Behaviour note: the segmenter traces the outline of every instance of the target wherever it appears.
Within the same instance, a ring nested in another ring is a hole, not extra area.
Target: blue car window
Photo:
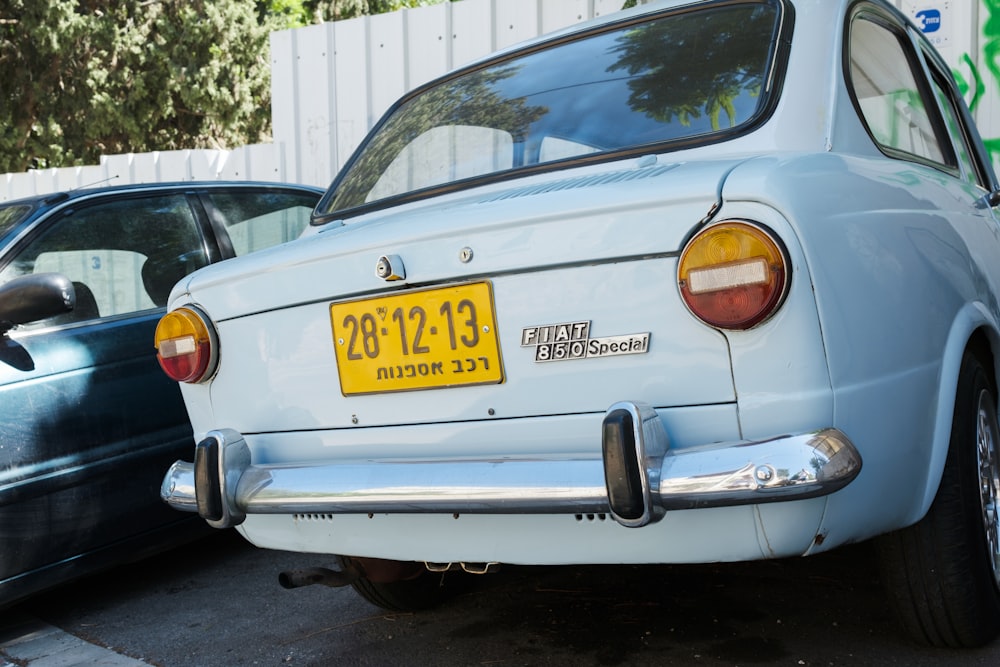
[[[75,321],[121,315],[163,306],[170,289],[182,276],[209,263],[196,217],[186,197],[179,194],[114,200],[81,207],[57,218],[39,235],[17,250],[13,259],[0,273],[0,284],[21,275],[45,272],[60,272],[72,280],[77,293],[77,309],[72,313],[32,324],[31,329],[69,321]]]
[[[959,120],[960,114],[952,98],[947,92],[948,87],[938,80],[937,72],[931,79],[931,84],[940,103],[948,133],[955,148],[957,159],[962,168],[964,178],[970,183],[986,188],[985,181],[981,179],[981,172],[977,167],[972,156],[974,152],[971,148],[968,137]]]
[[[911,156],[939,165],[958,168],[950,150],[944,150],[933,98],[929,97],[920,83],[923,79],[922,71],[917,70],[911,47],[905,46],[901,36],[885,27],[862,16],[855,18],[851,26],[850,45],[850,77],[852,90],[864,121],[872,137],[885,152],[902,157]]]
[[[240,256],[275,245],[296,239],[308,225],[316,199],[314,195],[282,192],[264,192],[253,193],[211,192],[202,196],[210,203],[209,209],[226,230],[234,255]]]

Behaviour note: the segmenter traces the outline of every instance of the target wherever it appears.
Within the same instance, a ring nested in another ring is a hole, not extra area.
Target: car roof
[[[71,206],[76,202],[83,202],[111,197],[129,198],[146,194],[191,194],[213,192],[298,192],[305,196],[311,195],[318,201],[325,189],[310,185],[264,181],[213,181],[179,181],[92,187],[46,193],[0,202],[0,210],[20,208],[27,209],[7,221],[6,226],[0,225],[0,239],[4,246],[12,239],[17,237],[40,218],[49,215],[56,210]]]
[[[206,181],[196,180],[194,181],[176,181],[149,183],[140,183],[99,186],[57,191],[23,197],[16,199],[0,202],[0,206],[52,204],[93,196],[119,193],[124,194],[147,191],[251,188],[255,189],[282,188],[300,189],[304,191],[322,192],[324,188],[303,184],[261,181]]]

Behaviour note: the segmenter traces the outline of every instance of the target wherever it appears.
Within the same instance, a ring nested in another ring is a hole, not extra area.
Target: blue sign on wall
[[[932,33],[938,31],[941,27],[941,12],[936,9],[927,9],[917,12],[915,15],[916,23],[924,33]]]

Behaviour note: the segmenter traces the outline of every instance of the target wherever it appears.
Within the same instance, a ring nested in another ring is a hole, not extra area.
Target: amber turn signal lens
[[[178,382],[197,383],[211,376],[215,369],[216,363],[215,337],[206,317],[198,310],[192,307],[183,307],[166,314],[158,323],[155,333],[155,344],[157,351],[157,358],[161,367],[170,378]]]
[[[742,330],[752,328],[770,317],[781,307],[789,282],[789,266],[783,247],[773,234],[758,225],[740,221],[726,221],[706,228],[693,237],[682,252],[678,270],[678,282],[683,300],[692,314],[711,326],[725,329]]]

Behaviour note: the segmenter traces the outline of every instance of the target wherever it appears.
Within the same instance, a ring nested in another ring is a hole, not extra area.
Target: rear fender
[[[1000,348],[1000,327],[994,315],[980,302],[967,304],[957,313],[949,332],[943,354],[933,437],[922,499],[914,514],[908,518],[907,524],[915,523],[927,513],[940,485],[950,441],[958,378],[963,356],[974,336],[980,331],[985,337],[994,361],[993,382],[999,375],[996,365]]]

